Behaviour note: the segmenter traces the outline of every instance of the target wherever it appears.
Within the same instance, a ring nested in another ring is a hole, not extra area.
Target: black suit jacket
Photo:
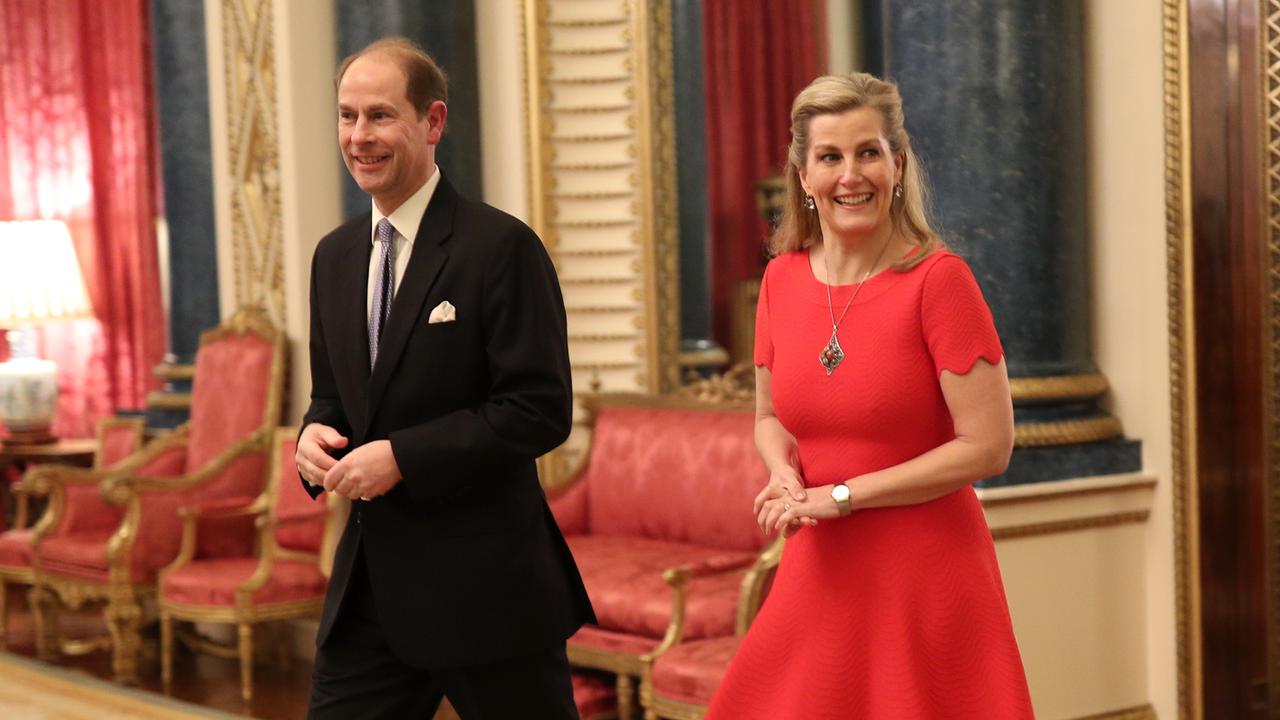
[[[323,237],[314,254],[311,281],[311,403],[303,422],[330,425],[349,438],[348,450],[376,440],[389,439],[403,479],[387,494],[369,501],[355,501],[336,556],[316,644],[323,645],[338,613],[357,553],[364,553],[378,616],[392,648],[403,661],[422,667],[461,667],[525,655],[556,646],[594,616],[574,562],[547,505],[536,474],[535,458],[562,444],[571,429],[572,397],[564,306],[554,268],[535,232],[518,220],[489,206],[460,197],[442,176],[425,213],[384,331],[375,368],[369,370],[366,307],[371,221],[369,212]],[[456,307],[456,322],[427,324],[431,310],[446,299]],[[303,482],[313,497],[323,492]]]

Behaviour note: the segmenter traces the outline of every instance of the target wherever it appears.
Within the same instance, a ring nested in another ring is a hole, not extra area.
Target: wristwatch
[[[850,500],[850,491],[848,487],[845,483],[836,483],[831,490],[831,497],[836,504],[840,516],[846,516],[850,514],[852,510]]]

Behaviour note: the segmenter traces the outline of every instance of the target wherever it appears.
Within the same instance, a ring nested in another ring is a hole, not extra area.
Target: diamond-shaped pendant
[[[845,354],[839,343],[836,332],[833,330],[831,338],[820,355],[820,361],[829,377],[845,358]]]

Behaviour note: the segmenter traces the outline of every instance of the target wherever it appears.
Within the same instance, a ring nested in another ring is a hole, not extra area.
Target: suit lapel
[[[452,235],[454,215],[459,197],[443,175],[434,192],[419,228],[408,264],[392,305],[392,309],[383,333],[377,359],[369,379],[368,404],[368,420],[372,420],[394,370],[398,363],[421,312],[426,296],[438,277],[449,255],[447,242]]]
[[[355,223],[343,261],[337,307],[342,314],[340,320],[340,337],[358,339],[362,341],[340,343],[345,349],[342,355],[346,368],[335,372],[335,377],[344,377],[358,389],[366,388],[370,375],[368,348],[367,292],[369,260],[372,252],[371,231],[371,212],[361,222]],[[344,408],[353,429],[362,437],[366,430],[367,400],[364,393],[359,391],[343,394],[353,400],[353,407]]]

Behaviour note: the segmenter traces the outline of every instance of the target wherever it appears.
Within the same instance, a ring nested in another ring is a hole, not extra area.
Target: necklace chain
[[[870,267],[864,274],[843,310],[839,320],[835,319],[830,288],[834,278],[830,269],[826,250],[824,247],[823,260],[828,282],[824,284],[827,296],[829,315],[834,333],[838,330],[838,326],[842,323],[852,303],[856,298],[863,286],[882,258],[890,241],[886,241]]]
[[[842,322],[861,289],[882,258],[890,241],[891,237],[883,245],[872,264],[864,274],[845,306],[838,320],[835,316],[830,287],[834,278],[831,272],[826,250],[824,247],[823,260],[828,282],[824,284],[826,291],[829,316],[832,326],[832,333],[830,339],[820,355],[819,360],[829,377],[843,360],[845,355],[838,338],[838,327]]]

